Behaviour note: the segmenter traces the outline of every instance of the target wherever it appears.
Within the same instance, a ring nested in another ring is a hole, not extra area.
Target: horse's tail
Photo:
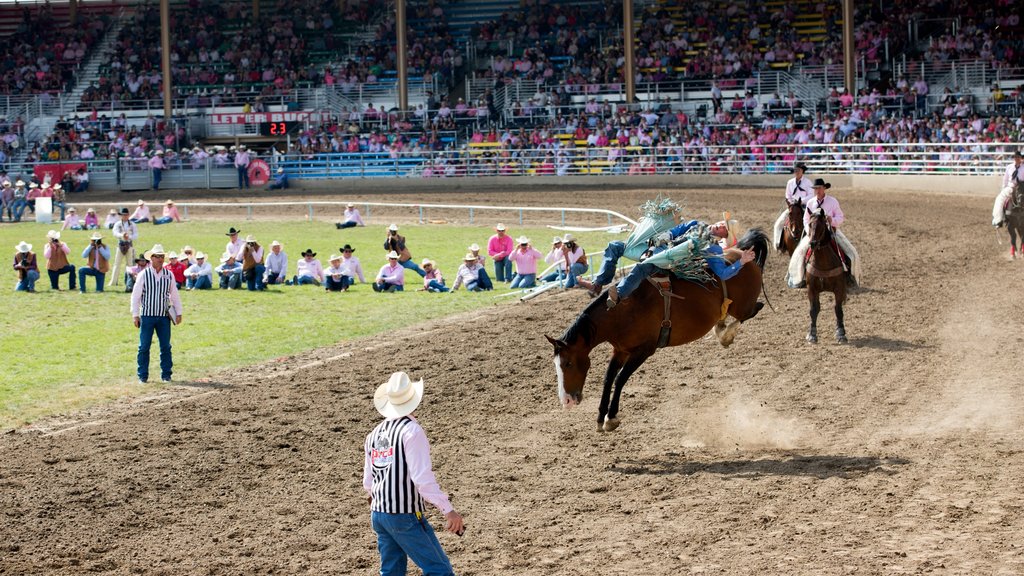
[[[763,271],[768,254],[770,244],[767,234],[760,228],[754,228],[747,231],[739,241],[737,245],[741,250],[753,249],[755,256],[755,261]]]

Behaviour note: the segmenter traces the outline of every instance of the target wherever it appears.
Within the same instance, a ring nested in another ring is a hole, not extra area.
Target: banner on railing
[[[85,163],[79,162],[77,163],[39,164],[34,167],[33,171],[37,179],[41,182],[49,181],[55,183],[59,183],[66,172],[70,172],[74,174],[81,168],[87,167]]]

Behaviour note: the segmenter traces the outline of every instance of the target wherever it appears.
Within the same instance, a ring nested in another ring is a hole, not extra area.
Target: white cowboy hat
[[[399,229],[398,225],[393,223],[388,227],[389,232],[390,231],[398,231]]]
[[[167,258],[170,259],[178,259],[178,257],[179,257],[177,253],[173,251],[172,251],[167,254]]]
[[[157,155],[163,155],[166,153],[162,150],[158,150],[154,153]]]
[[[95,214],[95,209],[93,208],[88,208],[86,212],[88,213]]]
[[[219,258],[220,263],[226,263],[229,259],[233,258],[233,255],[226,253],[222,255],[220,259]]]
[[[37,188],[39,187],[37,183],[33,182],[32,181],[29,185],[29,188]]]
[[[32,245],[22,241],[16,246],[16,250],[20,253],[29,253],[32,249]]]
[[[169,199],[164,203],[167,205],[173,205],[174,203],[174,201],[170,199]]]
[[[575,241],[575,237],[570,233],[566,233],[563,238],[563,242],[567,243]]]
[[[327,261],[331,262],[336,261],[340,261],[342,258],[342,256],[335,254],[331,254]]]
[[[19,179],[15,182],[15,186],[18,187],[23,187],[25,186],[25,182],[24,181]]]
[[[553,237],[552,244],[559,244],[563,242],[563,241],[562,237],[558,236],[554,236],[556,237]]]
[[[480,246],[476,243],[472,243],[468,248],[469,251],[473,252],[480,251]]]
[[[103,236],[100,232],[96,231],[90,236],[90,240],[102,240]]]
[[[58,190],[62,189],[62,188],[61,184],[57,183],[59,184],[54,184],[53,187],[54,190]]]
[[[60,232],[55,230],[51,230],[47,232],[47,237],[51,239],[59,239],[60,237]]]
[[[355,206],[356,205],[352,202],[348,202],[346,205],[347,208],[354,208]]]
[[[77,213],[77,209],[73,207],[70,207],[66,210],[70,213]]]
[[[280,167],[277,169],[277,173],[279,174],[284,173],[284,168]]]
[[[276,240],[275,240],[271,242],[270,246],[271,248],[277,246],[282,246],[280,242]]]
[[[495,226],[495,230],[498,231],[505,231],[506,229],[505,225],[501,223],[499,223]]]
[[[10,181],[5,180],[2,184],[4,188],[5,187],[11,187],[12,185]]]
[[[390,251],[385,258],[390,259],[398,259],[399,255],[394,251]]]
[[[521,236],[516,240],[517,244],[523,245],[524,244],[529,244],[530,240],[527,236]]]
[[[140,198],[137,202],[137,205],[144,205],[145,203],[145,201],[141,199]]]
[[[195,258],[198,259],[204,259],[206,258],[206,254],[200,251],[195,254]]]
[[[422,399],[423,391],[423,379],[413,382],[405,372],[395,372],[388,381],[377,388],[374,395],[374,405],[378,412],[386,418],[400,418],[411,414],[419,405]]]
[[[254,236],[250,234],[251,235],[247,235],[245,239],[245,243],[256,242],[256,240]]]
[[[189,252],[193,251],[193,248],[191,246],[187,245],[183,247],[181,251],[182,253]]]
[[[161,255],[161,256],[165,255],[164,247],[160,244],[155,244],[149,251],[147,251],[144,255],[147,260],[149,260],[155,255]]]
[[[428,258],[424,258],[421,263],[421,266],[425,266],[429,265],[433,266],[434,262]]]
[[[475,262],[479,259],[471,253],[467,253],[464,258],[465,261],[473,261]]]

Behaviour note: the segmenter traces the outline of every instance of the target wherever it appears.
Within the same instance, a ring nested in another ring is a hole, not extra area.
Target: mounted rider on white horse
[[[1016,151],[1012,162],[1006,167],[1003,177],[1001,190],[996,198],[993,209],[993,217],[992,226],[1001,227],[1005,221],[1005,217],[1009,211],[1009,206],[1015,185],[1019,182],[1024,182],[1024,156],[1020,151]]]

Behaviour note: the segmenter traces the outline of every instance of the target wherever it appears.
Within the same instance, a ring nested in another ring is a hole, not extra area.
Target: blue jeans
[[[250,181],[248,171],[248,166],[244,167],[237,167],[238,177],[238,188],[246,188],[246,189],[250,187]]]
[[[150,219],[148,218],[130,218],[129,220],[134,223],[138,224],[139,223],[145,223],[150,221]]]
[[[315,278],[311,276],[298,276],[293,279],[293,285],[317,284],[317,286],[319,281]]]
[[[344,229],[352,227],[356,227],[358,225],[356,222],[352,221],[345,221],[347,222],[342,222],[336,223],[336,228],[339,229]]]
[[[493,290],[493,285],[488,275],[482,267],[479,271],[477,280],[468,282],[467,281],[466,288],[470,291]]]
[[[405,576],[407,569],[407,561],[410,557],[422,571],[424,576],[455,576],[450,562],[428,521],[414,514],[390,514],[372,511],[371,518],[372,526],[377,535],[378,550],[381,556],[380,575],[385,576]]]
[[[162,178],[162,169],[153,169],[152,172],[153,188],[154,190],[158,189]]]
[[[60,221],[64,221],[66,214],[66,203],[62,202],[53,202],[52,207],[55,208],[60,208],[61,215],[60,216]]]
[[[2,221],[4,214],[7,214],[9,220],[13,222],[13,213],[11,207],[13,199],[11,203],[0,201],[0,221]]]
[[[137,359],[138,367],[137,374],[139,379],[143,381],[148,380],[149,372],[150,352],[154,331],[157,336],[160,348],[160,357],[161,379],[170,380],[172,373],[171,339],[171,322],[167,316],[140,316],[140,341]]]
[[[222,289],[236,289],[241,287],[242,280],[242,276],[241,272],[229,274],[229,276],[219,275],[219,287]]]
[[[98,269],[90,267],[82,267],[78,269],[79,284],[79,288],[82,293],[86,293],[86,276],[92,276],[96,278],[96,292],[103,292],[105,273],[99,271]]]
[[[606,285],[610,283],[614,277],[618,261],[624,253],[624,243],[620,241],[610,242],[604,253],[604,259],[600,271],[594,280],[595,284]],[[656,266],[642,262],[637,264],[626,277],[620,280],[616,287],[619,298],[626,298],[640,285],[642,281],[653,274],[658,270]],[[653,253],[664,251],[665,247],[657,247]]]
[[[408,260],[399,264],[404,268],[412,270],[419,274],[421,277],[425,277],[426,273],[424,270],[411,259]]]
[[[513,289],[520,288],[531,288],[536,286],[536,274],[525,274],[517,273],[513,279],[510,287]]]
[[[173,218],[169,216],[164,217],[156,218],[152,221],[154,225],[159,225],[163,224],[172,223],[173,222]]]
[[[570,266],[567,277],[566,284],[567,289],[577,286],[577,276],[584,274],[590,268],[586,265],[581,263],[575,263]]]
[[[189,278],[186,279],[186,289],[212,289],[212,282],[210,276],[202,275],[204,276],[199,276],[195,279]]]
[[[58,270],[47,270],[52,290],[59,290],[59,279],[62,274],[69,274],[69,288],[73,291],[76,287],[75,265],[69,264]]]
[[[18,282],[15,289],[17,291],[35,291],[35,283],[40,277],[38,270],[28,270],[26,272],[25,279]]]
[[[430,280],[427,286],[427,290],[431,292],[441,292],[439,293],[449,292],[449,289],[442,283],[435,280]]]
[[[550,282],[557,281],[561,280],[565,278],[565,274],[559,270],[554,271],[542,277],[541,280],[543,282]]]
[[[351,279],[343,274],[339,280],[335,281],[332,275],[328,275],[325,279],[325,287],[331,291],[340,291],[346,289],[351,283]]]
[[[265,271],[265,266],[261,264],[256,264],[255,268],[252,269],[243,273],[245,277],[246,284],[248,291],[264,290],[265,286],[263,278]]]
[[[609,284],[614,277],[616,270],[618,260],[623,256],[625,247],[624,242],[620,241],[614,241],[609,243],[604,252],[604,258],[599,273],[594,279],[594,284],[599,284],[603,286]]]
[[[13,212],[13,216],[15,221],[20,221],[25,210],[27,206],[27,201],[24,199],[15,199],[11,205],[11,209]]]
[[[266,285],[284,284],[285,280],[283,276],[278,274],[271,272],[267,274]]]
[[[502,260],[494,260],[494,266],[496,281],[501,282],[511,282],[513,278],[512,269],[512,261],[507,257]]]
[[[384,282],[379,283],[375,282],[372,286],[375,292],[399,292],[404,291],[404,286],[397,284],[391,284]]]

